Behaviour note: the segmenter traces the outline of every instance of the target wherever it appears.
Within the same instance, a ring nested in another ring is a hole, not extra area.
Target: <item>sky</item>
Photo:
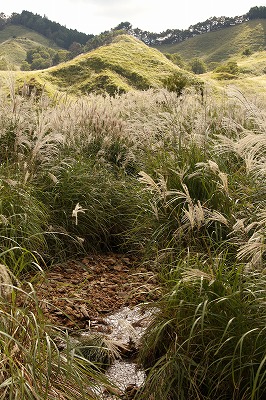
[[[23,9],[44,16],[65,26],[72,29],[76,29],[87,34],[97,34],[115,27],[121,22],[129,21],[134,27],[158,33],[168,29],[185,29],[198,22],[202,22],[211,17],[227,16],[231,17],[244,14],[252,7],[257,6],[266,6],[266,0],[8,0],[0,3],[0,12],[4,12],[8,16],[15,12],[20,13]]]

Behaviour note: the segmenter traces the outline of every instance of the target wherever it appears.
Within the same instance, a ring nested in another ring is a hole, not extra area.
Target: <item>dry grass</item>
[[[262,194],[264,190],[265,164],[265,110],[259,100],[253,102],[237,90],[232,90],[222,98],[215,98],[207,89],[203,98],[193,90],[186,90],[181,97],[162,89],[142,92],[132,92],[116,97],[89,95],[76,100],[65,96],[49,99],[43,93],[39,98],[33,95],[29,98],[16,95],[12,79],[10,79],[10,98],[3,95],[0,119],[1,133],[1,154],[3,177],[23,187],[41,185],[43,192],[50,193],[47,198],[59,199],[59,188],[64,186],[65,196],[71,195],[67,213],[71,220],[71,213],[79,202],[85,211],[81,218],[83,222],[93,209],[86,199],[85,193],[80,192],[78,179],[86,179],[86,173],[91,174],[91,183],[102,168],[111,172],[105,183],[113,186],[111,175],[115,173],[117,182],[124,180],[125,198],[127,185],[133,189],[141,204],[144,200],[142,208],[151,210],[146,223],[155,216],[156,221],[151,223],[152,230],[156,224],[167,237],[169,241],[182,237],[198,238],[202,231],[222,240],[235,237],[237,231],[234,227],[237,220],[244,220],[243,224],[256,223],[256,228],[260,233],[259,213],[263,206]],[[95,193],[94,202],[104,204],[117,203],[111,197],[103,202]],[[110,219],[102,208],[95,213],[103,217],[101,224]],[[239,258],[247,257],[249,252],[239,247]],[[256,243],[264,239],[254,239],[252,230],[247,240]],[[139,215],[131,215],[137,230]],[[146,195],[152,199],[149,206],[145,205]],[[68,228],[60,232],[68,234],[70,227],[68,222]],[[142,200],[139,195],[140,191],[146,192]],[[9,217],[2,211],[2,220]],[[71,171],[76,180],[71,183]],[[240,240],[231,239],[235,243],[244,243]],[[139,171],[143,171],[139,180]],[[52,225],[59,225],[55,220]],[[105,224],[103,232],[107,233]]]

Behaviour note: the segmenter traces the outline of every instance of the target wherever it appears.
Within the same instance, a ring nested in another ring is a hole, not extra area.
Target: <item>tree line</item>
[[[21,25],[25,27],[33,30],[41,34],[49,39],[63,49],[68,49],[75,42],[79,43],[80,45],[84,45],[90,39],[95,35],[89,34],[90,35],[76,31],[78,30],[69,29],[56,22],[50,20],[45,16],[38,15],[28,11],[23,10],[21,14],[15,13],[8,17],[3,13],[0,14],[0,29],[3,29],[6,25],[10,24]]]
[[[266,7],[262,6],[258,7],[252,7],[249,12],[241,16],[231,17],[212,17],[203,22],[192,25],[187,29],[183,30],[177,29],[168,29],[160,33],[151,32],[137,28],[133,28],[130,22],[122,22],[116,27],[99,35],[87,34],[68,28],[50,20],[45,16],[41,16],[25,10],[20,14],[14,13],[8,18],[4,13],[0,13],[0,29],[2,29],[8,24],[17,24],[22,25],[43,35],[59,46],[64,49],[70,50],[70,54],[74,56],[82,52],[91,50],[108,43],[118,34],[122,31],[132,35],[142,41],[149,46],[178,43],[190,38],[207,32],[216,31],[224,28],[242,23],[253,19],[266,18]]]
[[[122,29],[139,39],[149,46],[157,46],[165,44],[172,44],[179,43],[192,37],[205,33],[219,30],[246,22],[253,19],[262,19],[266,18],[266,7],[261,6],[259,7],[252,7],[249,12],[241,16],[229,17],[222,16],[220,17],[212,17],[202,22],[192,25],[187,29],[183,30],[177,29],[168,29],[160,33],[149,32],[138,28],[133,29],[132,25],[128,22],[121,22],[115,29]]]

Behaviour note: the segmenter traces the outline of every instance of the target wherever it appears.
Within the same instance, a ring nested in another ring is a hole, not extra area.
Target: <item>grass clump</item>
[[[47,209],[45,205],[36,199],[29,190],[19,183],[21,182],[10,179],[0,179],[1,188],[0,213],[1,224],[0,229],[2,238],[0,247],[0,251],[5,249],[5,247],[13,243],[21,247],[27,248],[34,252],[40,252],[44,251],[46,244],[43,234],[43,228],[47,223]]]
[[[263,399],[266,393],[265,370],[265,346],[266,342],[265,319],[265,298],[264,275],[260,273],[244,273],[241,265],[227,266],[222,259],[215,265],[208,262],[200,265],[200,269],[195,268],[195,263],[187,260],[186,264],[180,265],[168,275],[167,288],[167,294],[155,305],[158,310],[142,341],[140,360],[146,369],[148,376],[140,398],[147,398],[151,396],[162,399],[233,399]]]
[[[125,241],[123,235],[132,225],[138,200],[137,194],[140,190],[134,180],[129,178],[116,177],[113,172],[100,168],[94,167],[89,160],[68,160],[54,169],[53,174],[55,181],[50,180],[49,189],[46,185],[45,200],[43,196],[43,186],[38,187],[37,196],[50,205],[50,230],[57,232],[65,254],[70,256],[73,252],[81,254],[91,251],[105,251],[113,249],[122,250]],[[47,240],[51,243],[52,239],[47,231]],[[134,197],[135,203],[131,203]]]
[[[37,400],[66,399],[93,399],[97,397],[92,390],[100,382],[106,382],[95,366],[73,352],[69,339],[66,333],[58,329],[51,327],[43,317],[41,307],[31,283],[24,287],[16,286],[9,282],[1,282],[0,313],[1,317],[0,326],[0,348],[1,360],[0,383],[0,399],[33,399]]]
[[[115,341],[108,338],[102,334],[96,333],[92,334],[80,336],[77,343],[74,347],[76,353],[88,360],[96,366],[96,368],[103,371],[107,369],[115,359],[121,358],[120,350],[122,345]]]

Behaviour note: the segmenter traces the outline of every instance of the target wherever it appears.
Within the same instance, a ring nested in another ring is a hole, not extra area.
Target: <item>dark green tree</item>
[[[31,70],[37,70],[49,68],[51,65],[51,61],[49,59],[45,59],[41,57],[37,57],[33,59],[31,66]]]
[[[57,65],[70,59],[70,55],[69,51],[65,50],[60,50],[56,52],[52,58],[52,65]]]
[[[206,72],[207,70],[206,64],[204,63],[202,59],[198,58],[194,58],[189,62],[192,72],[194,72],[196,74],[202,74]]]
[[[250,56],[252,53],[251,49],[248,47],[247,48],[243,50],[242,55],[246,56]]]
[[[123,30],[129,33],[132,31],[132,24],[130,22],[126,21],[127,22],[122,22],[116,26],[116,27],[112,29],[115,30]]]
[[[256,7],[252,7],[247,14],[247,15],[249,18],[250,19],[262,19],[266,18],[266,7],[264,6],[259,6],[261,7],[254,6]]]
[[[23,71],[27,71],[31,70],[31,66],[27,61],[23,61],[20,67],[21,70]]]
[[[0,30],[4,28],[7,22],[7,18],[5,14],[2,12],[0,14]]]
[[[54,41],[58,46],[68,49],[73,42],[77,42],[83,45],[91,38],[94,36],[92,35],[88,35],[73,29],[69,29],[57,23],[50,20],[45,16],[45,17],[23,10],[21,14],[13,13],[10,18],[9,21],[14,24],[19,24],[31,29],[32,29]]]
[[[83,52],[83,47],[80,43],[76,42],[73,42],[70,46],[69,48],[70,58],[74,58],[75,57]]]

